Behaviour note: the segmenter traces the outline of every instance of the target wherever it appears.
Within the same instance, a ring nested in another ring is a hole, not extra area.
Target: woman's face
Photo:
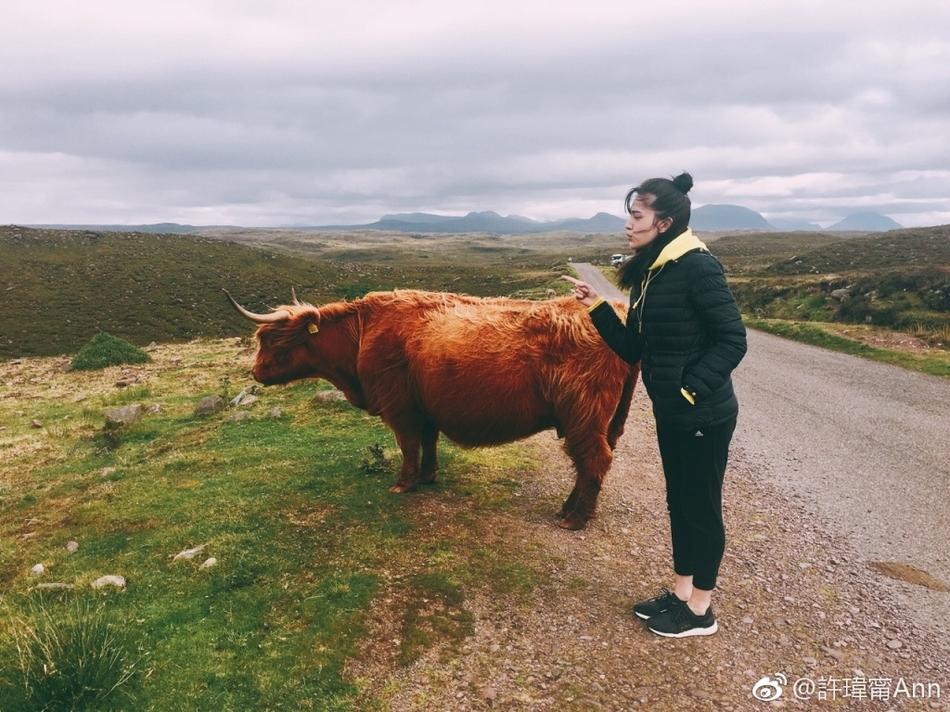
[[[641,250],[654,241],[657,236],[669,228],[672,223],[670,218],[658,220],[655,212],[650,206],[655,196],[648,194],[642,195],[638,194],[632,205],[625,227],[625,233],[630,247],[634,250]]]

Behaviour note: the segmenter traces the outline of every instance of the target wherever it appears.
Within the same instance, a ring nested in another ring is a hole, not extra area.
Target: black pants
[[[722,515],[722,485],[728,457],[728,449],[737,423],[735,418],[725,423],[714,427],[685,430],[668,427],[657,421],[657,434],[666,482],[668,511],[670,515],[674,569],[676,574],[693,577],[693,586],[705,590],[714,589],[725,545],[725,533]]]

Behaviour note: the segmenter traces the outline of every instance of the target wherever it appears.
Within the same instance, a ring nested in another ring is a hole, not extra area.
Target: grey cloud
[[[842,214],[886,194],[879,211],[950,212],[950,178],[939,170],[950,163],[950,40],[950,12],[927,2],[917,14],[882,4],[825,8],[822,22],[813,21],[818,6],[804,1],[786,12],[764,13],[756,3],[739,3],[742,11],[720,17],[706,6],[686,4],[649,18],[622,5],[592,3],[590,26],[577,29],[548,6],[535,34],[518,25],[437,9],[402,18],[387,5],[372,8],[394,24],[390,33],[361,19],[284,6],[253,16],[251,8],[213,28],[209,7],[178,9],[192,24],[182,45],[161,47],[177,26],[172,15],[159,17],[153,36],[137,24],[128,38],[91,34],[85,47],[66,46],[81,59],[76,67],[58,66],[24,40],[0,50],[0,60],[17,50],[36,61],[20,76],[0,71],[0,166],[26,177],[0,199],[0,219],[39,222],[79,220],[177,219],[176,215],[232,216],[231,223],[338,222],[342,214],[362,221],[393,210],[544,209],[557,218],[574,205],[618,211],[619,195],[640,178],[691,169],[697,179],[695,202],[732,202],[808,218],[810,210]],[[68,155],[75,182],[57,173],[43,156]],[[317,29],[297,28],[291,15],[305,14]],[[785,188],[767,197],[760,192],[769,179]],[[839,174],[839,180],[801,180],[818,173]],[[929,178],[894,177],[912,171],[931,170]],[[136,32],[144,42],[136,54]]]

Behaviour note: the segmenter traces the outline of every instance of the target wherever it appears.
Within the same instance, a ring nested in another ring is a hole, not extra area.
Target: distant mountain
[[[784,231],[819,231],[822,229],[819,224],[802,220],[770,218],[769,223],[777,229]]]
[[[903,228],[900,224],[888,217],[874,212],[863,212],[850,215],[826,229],[833,231],[884,231]]]
[[[418,212],[406,213],[388,214],[381,217],[379,221],[383,222],[422,223],[428,223],[439,222],[445,220],[447,216]]]
[[[588,219],[573,218],[554,221],[538,221],[518,215],[503,216],[493,211],[469,212],[463,216],[452,216],[424,213],[405,213],[384,215],[381,219],[373,223],[357,225],[335,225],[319,226],[313,229],[355,230],[362,229],[425,233],[463,233],[480,232],[500,234],[516,234],[563,231],[598,233],[622,232],[625,221],[621,218],[605,213],[599,213]]]
[[[588,219],[568,219],[545,224],[551,226],[546,229],[596,233],[603,233],[622,232],[626,221],[616,216],[604,212],[600,212]]]
[[[709,204],[693,210],[690,222],[691,227],[698,230],[728,230],[732,229],[755,230],[773,230],[773,226],[758,212],[737,205],[719,204]]]

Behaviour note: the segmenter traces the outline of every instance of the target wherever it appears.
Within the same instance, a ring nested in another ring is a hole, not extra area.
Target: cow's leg
[[[609,447],[613,450],[619,438],[623,433],[637,380],[639,375],[639,364],[630,367],[629,373],[625,380],[622,388],[619,402],[608,427],[608,433],[607,438]]]
[[[395,435],[403,456],[403,462],[398,479],[394,485],[390,487],[389,492],[400,493],[413,489],[418,483],[420,470],[419,465],[420,447],[422,440],[421,428],[409,426],[403,423],[398,428],[394,427]]]
[[[568,513],[573,511],[576,505],[578,494],[578,487],[576,483],[568,497],[562,505],[558,515],[559,519],[564,519]]]
[[[436,478],[437,464],[437,444],[439,433],[438,428],[428,423],[423,430],[421,443],[422,447],[422,457],[420,474],[419,479],[419,484],[429,484],[434,482]]]
[[[612,452],[606,437],[602,432],[585,432],[566,433],[566,450],[574,463],[577,474],[574,488],[561,510],[559,526],[572,530],[582,529],[594,513],[602,483],[612,461]]]

